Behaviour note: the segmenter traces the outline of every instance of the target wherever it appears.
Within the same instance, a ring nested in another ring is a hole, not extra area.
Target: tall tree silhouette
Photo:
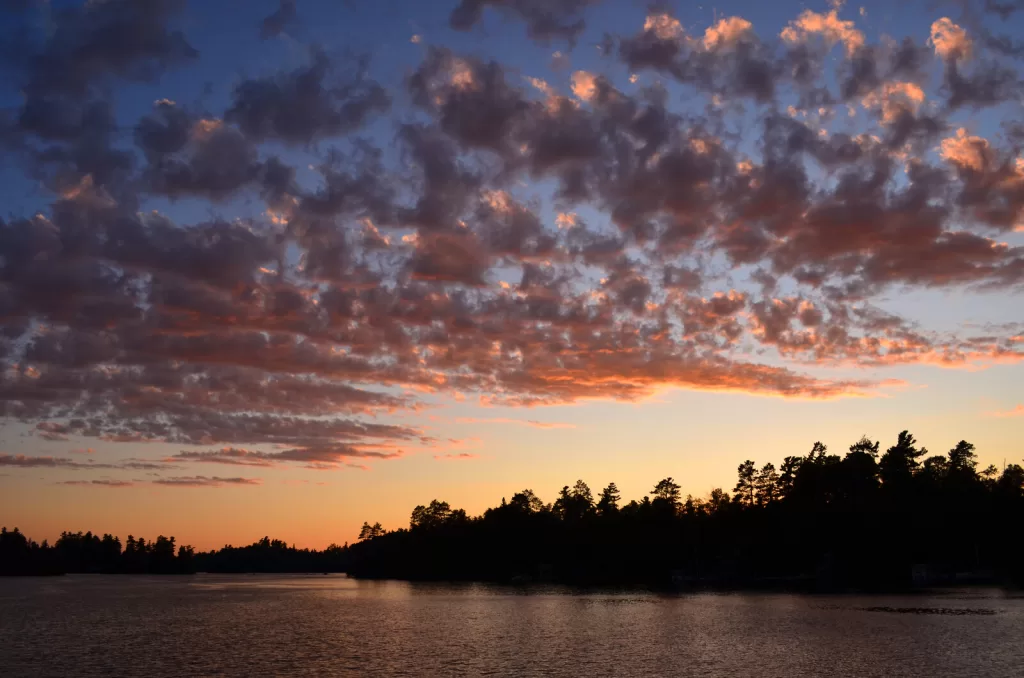
[[[652,504],[655,508],[661,511],[673,514],[678,510],[680,503],[681,495],[680,486],[675,482],[673,478],[669,477],[658,482],[655,486],[652,492],[653,495]]]
[[[617,486],[613,481],[602,490],[596,507],[598,514],[603,517],[607,517],[618,513],[621,496]]]
[[[883,485],[896,491],[904,490],[919,465],[918,459],[927,454],[927,449],[917,449],[915,439],[908,431],[904,430],[898,436],[897,443],[886,450],[879,463],[880,478]]]
[[[738,480],[734,489],[737,500],[749,506],[754,504],[757,490],[755,464],[753,460],[746,460],[738,466]]]

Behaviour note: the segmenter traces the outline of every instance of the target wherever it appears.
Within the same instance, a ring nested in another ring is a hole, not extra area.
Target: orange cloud
[[[1018,404],[1017,406],[1009,410],[1003,411],[997,411],[987,412],[986,416],[990,417],[1001,418],[1024,417],[1024,404]]]
[[[738,16],[732,16],[727,18],[720,19],[716,24],[706,29],[703,41],[704,48],[708,50],[718,47],[730,47],[752,32],[752,23]]]
[[[596,76],[591,73],[584,71],[576,71],[572,76],[572,90],[574,95],[582,101],[591,101],[597,94]]]
[[[965,168],[978,172],[983,172],[989,164],[991,159],[988,141],[981,137],[970,135],[965,128],[961,127],[956,130],[955,136],[943,139],[940,144],[940,156],[958,167]]]
[[[910,82],[885,82],[879,91],[872,92],[862,97],[862,104],[865,108],[881,110],[883,123],[888,125],[897,121],[900,113],[906,109],[916,113],[925,99],[924,90],[917,84]]]
[[[929,42],[934,48],[936,55],[944,59],[964,59],[970,56],[972,46],[972,42],[966,31],[947,17],[942,17],[934,22],[931,27]]]
[[[838,9],[834,7],[830,12],[824,14],[806,10],[795,20],[782,30],[780,37],[785,41],[791,43],[799,43],[804,42],[810,37],[816,35],[821,36],[829,46],[841,42],[845,47],[848,55],[851,55],[864,45],[865,39],[863,33],[856,29],[853,21],[838,19]]]
[[[664,13],[650,15],[646,17],[643,29],[646,32],[654,34],[659,40],[672,40],[677,39],[683,36],[684,30],[681,24],[676,18]]]

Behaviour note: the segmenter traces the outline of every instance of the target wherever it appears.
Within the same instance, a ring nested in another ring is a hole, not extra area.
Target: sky
[[[864,434],[888,447],[905,428],[935,455],[965,439],[976,445],[983,468],[1024,459],[1024,133],[1020,61],[1024,54],[1024,2],[644,2],[629,0],[205,0],[6,0],[0,6],[0,521],[41,541],[67,530],[153,537],[162,533],[203,549],[270,536],[307,548],[354,540],[363,521],[405,527],[413,507],[437,498],[476,514],[527,487],[548,501],[580,477],[596,491],[614,480],[626,499],[641,498],[668,475],[695,497],[732,487],[741,461],[778,462],[821,441],[839,455]]]

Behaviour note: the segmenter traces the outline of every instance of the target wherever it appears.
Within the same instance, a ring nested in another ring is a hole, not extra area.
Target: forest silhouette
[[[944,455],[932,455],[906,431],[882,454],[879,443],[862,437],[841,457],[817,442],[807,455],[785,457],[780,466],[743,461],[732,493],[714,488],[706,498],[682,497],[679,484],[671,477],[659,481],[648,496],[624,503],[614,482],[595,495],[583,480],[562,488],[554,502],[546,503],[527,488],[475,518],[439,499],[413,508],[409,527],[388,531],[379,523],[364,523],[357,543],[303,551],[266,538],[250,546],[198,553],[163,536],[149,543],[129,537],[124,550],[115,537],[65,533],[52,545],[34,543],[17,531],[0,533],[0,574],[37,574],[67,572],[346,572],[353,577],[419,580],[547,581],[585,585],[639,585],[655,587],[812,587],[825,590],[898,588],[953,583],[1024,584],[1024,546],[1018,532],[1024,521],[1024,468],[1017,464],[979,469],[974,445],[962,440]]]

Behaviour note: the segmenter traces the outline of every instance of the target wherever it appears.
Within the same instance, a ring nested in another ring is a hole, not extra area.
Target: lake
[[[494,586],[357,581],[341,576],[229,576],[153,577],[77,575],[53,578],[0,578],[0,676],[126,675],[169,676],[208,675],[439,676],[792,676],[817,675],[900,676],[1019,676],[1024,674],[1024,595],[986,589],[954,590],[915,596],[824,596],[750,593],[661,595],[643,592],[580,592],[555,587],[522,589]]]

